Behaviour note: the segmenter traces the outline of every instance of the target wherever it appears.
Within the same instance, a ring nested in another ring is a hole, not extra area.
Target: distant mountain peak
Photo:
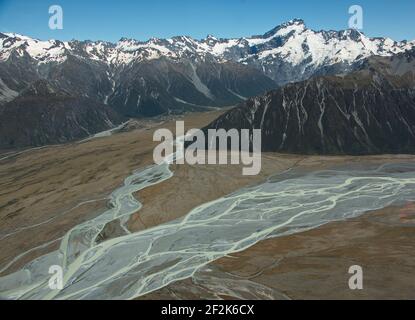
[[[278,33],[282,33],[280,32],[284,30],[288,31],[284,34],[294,31],[300,32],[306,30],[307,28],[303,19],[293,19],[289,21],[281,24],[275,27],[269,31],[265,33],[262,37],[264,38],[268,38]]]
[[[304,25],[305,27],[305,21],[302,19],[295,18],[291,20],[289,20],[289,21],[282,24],[280,25],[283,27],[294,25]]]

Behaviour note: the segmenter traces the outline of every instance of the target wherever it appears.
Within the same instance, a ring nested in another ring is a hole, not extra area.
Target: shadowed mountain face
[[[262,151],[271,151],[308,154],[357,154],[398,153],[415,153],[415,73],[414,50],[388,58],[373,57],[355,66],[356,71],[346,76],[332,76],[320,77],[289,85],[261,96],[251,99],[217,119],[205,129],[214,128],[262,129]]]
[[[122,114],[129,116],[154,116],[165,113],[178,113],[186,111],[201,110],[211,107],[220,107],[234,105],[244,100],[248,97],[263,93],[276,87],[275,82],[254,68],[231,62],[220,63],[210,60],[196,62],[187,59],[177,62],[164,58],[146,61],[138,64],[133,64],[121,71],[116,81],[118,84],[114,91],[109,97],[108,103]]]
[[[86,137],[95,133],[107,130],[122,122],[123,118],[107,106],[85,97],[74,97],[65,92],[58,89],[46,81],[37,81],[24,91],[14,100],[0,107],[0,149],[33,146],[62,143]]]

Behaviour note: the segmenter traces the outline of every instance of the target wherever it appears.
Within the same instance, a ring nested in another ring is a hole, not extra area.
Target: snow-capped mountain
[[[152,116],[167,112],[175,112],[233,105],[247,98],[264,92],[275,87],[276,83],[256,68],[195,51],[183,47],[188,38],[183,37],[172,40],[159,40],[153,39],[145,43],[125,39],[116,44],[103,42],[77,41],[66,42],[54,41],[41,41],[17,35],[7,34],[0,37],[0,101],[7,102],[16,97],[19,92],[35,81],[42,78],[55,83],[59,87],[75,95],[89,97],[109,105],[127,116]]]
[[[77,41],[63,42],[56,40],[42,41],[11,33],[0,34],[0,59],[4,61],[8,59],[13,51],[21,55],[25,52],[41,63],[56,62],[62,62],[70,54],[77,55],[117,66],[145,60],[151,60],[166,57],[177,59],[190,57],[204,59],[208,54],[222,61],[232,61],[247,64],[258,64],[262,67],[278,64],[278,60],[282,59],[294,66],[303,65],[307,68],[316,68],[343,62],[351,62],[373,55],[392,55],[408,49],[415,45],[415,41],[409,42],[396,42],[389,38],[370,38],[355,30],[331,31],[316,31],[308,29],[303,20],[296,19],[276,27],[263,35],[236,39],[218,39],[210,35],[206,38],[201,40],[196,40],[186,36],[180,36],[167,39],[161,39],[153,38],[145,42],[123,38],[116,44],[100,41]],[[278,79],[278,74],[268,71],[273,79]]]
[[[293,65],[302,64],[305,60],[309,61],[308,66],[314,65],[315,67],[343,62],[351,62],[373,55],[392,55],[408,49],[415,45],[415,41],[409,42],[396,42],[389,38],[370,38],[355,30],[333,31],[316,31],[308,29],[302,20],[296,19],[276,27],[263,35],[236,39],[218,39],[211,35],[201,40],[196,40],[186,36],[180,36],[167,39],[161,39],[153,38],[145,42],[123,38],[116,44],[100,41],[77,41],[63,42],[56,40],[42,41],[15,34],[6,33],[0,35],[0,60],[7,60],[13,50],[22,55],[24,51],[41,63],[56,62],[62,62],[68,54],[73,54],[114,65],[124,65],[129,63],[166,57],[178,59],[187,57],[204,58],[209,54],[220,61],[224,60],[250,64],[255,60],[260,61],[261,66],[266,66],[276,59],[284,59]],[[277,74],[271,77],[277,79]]]
[[[316,31],[308,29],[302,20],[296,19],[276,27],[263,35],[233,39],[218,39],[211,35],[200,41],[187,36],[180,36],[167,39],[154,38],[144,42],[125,38],[115,43],[100,41],[75,41],[64,42],[56,40],[43,41],[16,34],[0,33],[0,103],[12,100],[33,81],[47,79],[63,89],[76,95],[92,98],[109,105],[127,116],[151,116],[166,112],[176,112],[235,104],[249,97],[288,83],[307,79],[315,75],[334,74],[348,72],[356,62],[373,55],[388,56],[413,48],[415,42],[397,42],[387,38],[370,38],[355,30],[333,31]]]

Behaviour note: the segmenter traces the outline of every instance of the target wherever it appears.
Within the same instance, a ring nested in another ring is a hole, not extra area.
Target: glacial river
[[[329,222],[342,220],[358,216],[368,211],[415,199],[415,163],[386,164],[378,166],[347,167],[308,173],[291,171],[270,178],[262,184],[242,189],[234,193],[193,209],[183,218],[136,233],[130,233],[124,224],[130,216],[141,208],[140,202],[132,196],[135,192],[168,179],[173,175],[169,168],[170,158],[166,163],[145,168],[126,178],[124,184],[111,194],[110,208],[97,217],[81,224],[69,231],[61,241],[60,248],[27,264],[23,269],[0,279],[0,297],[7,299],[131,299],[158,290],[173,282],[190,277],[200,268],[217,259],[233,253],[242,251],[264,239],[291,234],[319,226]],[[119,220],[125,234],[100,242],[96,240],[108,222]],[[51,276],[48,272],[51,265],[62,266],[64,273],[63,290],[51,290],[47,284]]]

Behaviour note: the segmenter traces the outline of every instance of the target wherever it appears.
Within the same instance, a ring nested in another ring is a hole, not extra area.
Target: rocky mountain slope
[[[372,57],[358,63],[353,67],[356,71],[344,76],[325,76],[317,77],[298,83],[290,84],[261,96],[251,99],[217,119],[205,129],[214,128],[262,129],[262,151],[271,151],[308,154],[366,154],[389,153],[415,153],[415,49],[390,57]]]
[[[57,144],[86,137],[95,133],[107,130],[122,122],[123,118],[107,106],[85,97],[74,97],[63,91],[56,88],[53,84],[46,81],[41,80],[34,83],[20,94],[17,98],[12,101],[0,106],[0,149],[34,146],[40,146],[48,144]]]

